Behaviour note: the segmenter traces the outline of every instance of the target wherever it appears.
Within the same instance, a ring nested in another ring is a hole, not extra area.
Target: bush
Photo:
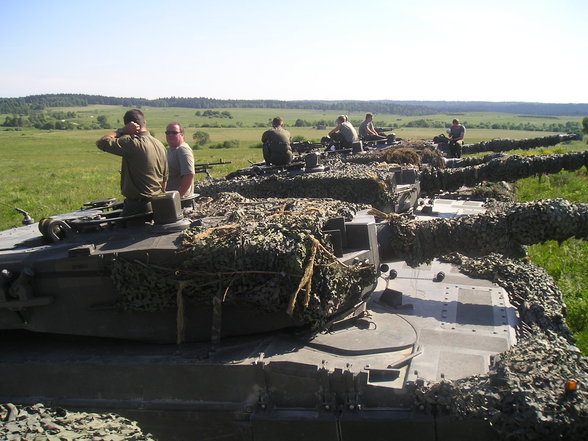
[[[196,145],[201,146],[202,146],[210,142],[210,137],[208,133],[203,131],[197,131],[193,134],[192,138],[196,141]]]
[[[314,124],[312,122],[306,121],[308,120],[297,119],[295,122],[294,126],[297,127],[312,127]]]
[[[221,143],[214,144],[209,147],[211,149],[219,149],[238,148],[240,145],[240,141],[236,140],[228,140],[230,141],[225,141]]]

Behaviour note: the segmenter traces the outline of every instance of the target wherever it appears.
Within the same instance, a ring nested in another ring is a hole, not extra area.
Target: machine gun
[[[396,142],[401,140],[401,138],[397,138],[395,133],[393,131],[395,128],[382,127],[384,128],[375,128],[376,132],[381,136],[386,137],[385,139],[377,140],[370,140],[366,142],[366,146],[369,147],[379,146],[380,147],[383,145],[390,146],[398,143]],[[392,133],[385,133],[387,132],[392,132]]]
[[[231,162],[230,161],[226,162],[221,159],[219,162],[211,163],[202,163],[194,164],[195,173],[206,173],[210,178],[211,174],[207,171],[212,168],[212,167],[216,165],[220,165],[231,164]]]
[[[384,128],[377,128],[375,129],[378,133],[389,132],[395,131],[394,130],[394,128],[382,127]]]
[[[292,151],[295,153],[302,154],[307,153],[318,150],[324,147],[324,145],[320,143],[316,143],[308,141],[298,141],[296,142],[292,142],[291,145]]]

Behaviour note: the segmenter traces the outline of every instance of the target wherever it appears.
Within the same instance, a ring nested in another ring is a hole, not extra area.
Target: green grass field
[[[567,323],[575,333],[577,344],[584,354],[588,354],[588,242],[573,238],[567,240],[560,244],[554,241],[549,241],[543,244],[534,245],[529,248],[529,256],[537,264],[545,268],[554,279],[564,294],[568,314]],[[562,172],[558,174],[524,179],[518,182],[519,194],[519,200],[524,201],[552,198],[563,198],[573,202],[588,203],[588,174],[585,167],[574,173]]]
[[[352,121],[358,125],[364,118],[365,112],[328,111],[291,109],[208,109],[218,112],[228,112],[233,118],[208,117],[202,116],[204,109],[166,108],[145,106],[141,108],[146,115],[149,127],[157,134],[171,121],[179,121],[188,129],[208,125],[212,127],[257,128],[268,125],[272,118],[278,115],[284,118],[285,124],[289,129],[295,130],[294,125],[298,119],[311,123],[324,120],[327,126],[333,125],[336,118],[340,113],[347,113]],[[581,117],[515,115],[489,112],[471,112],[466,114],[450,114],[442,113],[419,116],[408,116],[384,114],[377,114],[373,117],[377,126],[384,127],[400,127],[417,120],[422,120],[447,126],[454,117],[458,117],[467,126],[485,124],[489,126],[493,124],[531,124],[537,127],[547,127],[552,124],[581,124]],[[105,117],[114,128],[122,125],[122,116],[125,109],[117,106],[93,105],[85,107],[53,108],[44,110],[46,114],[62,111],[66,113],[75,112],[76,118],[66,120],[76,125],[88,127],[97,122],[99,117]],[[309,135],[313,138],[320,139],[321,133],[311,130]],[[0,121],[4,121],[8,115],[0,114]],[[437,134],[441,129],[432,129],[432,133]],[[469,137],[470,143],[478,140]],[[537,136],[535,132],[531,132],[533,136]],[[246,137],[241,140],[247,142]]]
[[[0,189],[0,229],[4,230],[21,225],[22,216],[14,208],[24,209],[36,220],[55,214],[76,210],[86,201],[111,197],[122,200],[120,193],[120,158],[97,150],[94,141],[110,130],[46,131],[24,128],[22,131],[0,130]],[[317,141],[330,130],[292,127],[296,119],[334,121],[338,113],[304,110],[245,109],[226,109],[233,115],[233,119],[217,119],[218,124],[239,124],[243,127],[229,128],[191,128],[190,125],[216,121],[194,116],[196,109],[164,108],[143,108],[150,129],[159,140],[165,141],[164,128],[170,121],[179,121],[186,126],[187,141],[192,145],[192,135],[197,129],[208,132],[213,143],[236,139],[240,141],[240,147],[233,149],[211,149],[206,146],[195,151],[195,163],[230,161],[231,165],[217,166],[212,171],[213,176],[223,176],[231,171],[262,160],[261,149],[253,147],[259,143],[264,127],[253,128],[255,124],[267,124],[276,115],[282,116],[292,136],[302,136],[308,140]],[[551,242],[530,247],[530,257],[549,271],[564,293],[568,311],[568,320],[584,353],[588,353],[588,246],[586,242],[572,239],[560,245]],[[523,201],[545,198],[562,197],[574,202],[588,203],[588,178],[586,168],[577,172],[530,178],[518,182],[519,199]],[[483,129],[468,129],[466,141],[470,143],[499,138],[530,138],[549,135],[553,133]],[[114,127],[120,126],[125,109],[114,106],[94,106],[74,109],[83,124],[103,114]],[[482,121],[486,122],[511,121],[553,122],[553,117],[540,118],[490,113],[472,113],[458,116],[463,121]],[[401,128],[396,131],[397,136],[407,139],[430,139],[443,131],[438,129]],[[533,152],[510,152],[527,154],[586,150],[586,143],[579,141]],[[420,118],[378,114],[375,119],[389,124]],[[434,115],[425,118],[448,122],[453,115]],[[350,114],[351,120],[364,120],[362,114]],[[560,117],[561,121],[578,121],[582,118]],[[0,115],[1,122],[6,115]]]

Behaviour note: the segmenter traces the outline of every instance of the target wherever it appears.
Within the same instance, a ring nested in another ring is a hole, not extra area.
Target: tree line
[[[84,124],[73,121],[77,116],[76,112],[70,111],[54,111],[46,112],[35,110],[26,115],[7,115],[1,125],[2,127],[11,128],[18,130],[25,127],[32,127],[43,130],[81,130],[104,129],[110,129],[112,126],[105,115],[101,115],[97,116],[94,122]]]
[[[35,111],[27,115],[7,115],[0,126],[17,130],[26,127],[32,127],[43,130],[79,130],[108,129],[113,128],[105,115],[98,115],[94,121],[87,123],[71,121],[77,117],[76,112],[70,111]],[[468,128],[506,130],[544,131],[553,132],[578,133],[585,130],[588,121],[585,117],[582,123],[573,121],[545,123],[517,122],[507,122],[495,123],[482,121],[474,123],[463,121],[464,126]],[[396,122],[374,121],[375,127],[382,128],[396,129],[405,127],[446,129],[450,126],[449,122],[422,118],[402,123]],[[240,120],[229,124],[221,124],[218,120],[199,124],[195,123],[188,124],[189,128],[241,128],[245,126]],[[311,121],[298,118],[292,126],[297,127],[315,127],[319,129],[324,129],[333,125],[332,121],[324,119]],[[195,112],[195,116],[201,117],[234,119],[230,112],[224,111],[205,110]],[[264,128],[271,124],[271,119],[267,122],[254,122],[251,127]],[[352,120],[353,125],[359,126],[361,121]]]
[[[84,94],[45,94],[16,98],[0,98],[0,114],[28,115],[31,111],[39,111],[53,107],[83,107],[96,104],[129,107],[151,106],[156,107],[176,107],[200,109],[223,108],[255,108],[329,110],[347,114],[353,112],[371,112],[383,114],[393,114],[407,116],[420,116],[441,113],[479,112],[495,112],[516,114],[571,116],[580,116],[588,114],[588,103],[567,103],[488,102],[478,101],[406,101],[384,100],[363,101],[353,100],[295,100],[291,101],[273,100],[252,100],[218,99],[202,97],[168,97],[152,99],[129,97],[112,97]]]
[[[108,97],[97,95],[73,94],[55,94],[51,95],[36,95],[19,98],[0,98],[0,114],[28,115],[34,111],[39,111],[53,107],[83,107],[91,105],[113,105],[127,107],[151,106],[156,107],[176,107],[200,109],[223,108],[256,108],[289,109],[331,110],[343,113],[348,113],[361,111],[394,114],[409,116],[417,116],[436,113],[434,109],[422,105],[406,104],[400,104],[390,101],[333,101],[307,100],[292,101],[270,100],[243,100],[217,99],[201,97],[193,98],[174,97],[153,99]]]

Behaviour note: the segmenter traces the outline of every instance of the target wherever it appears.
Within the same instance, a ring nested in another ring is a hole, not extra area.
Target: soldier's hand
[[[139,133],[140,131],[140,125],[135,122],[131,121],[124,126],[123,129],[125,133],[131,135],[135,135]]]

